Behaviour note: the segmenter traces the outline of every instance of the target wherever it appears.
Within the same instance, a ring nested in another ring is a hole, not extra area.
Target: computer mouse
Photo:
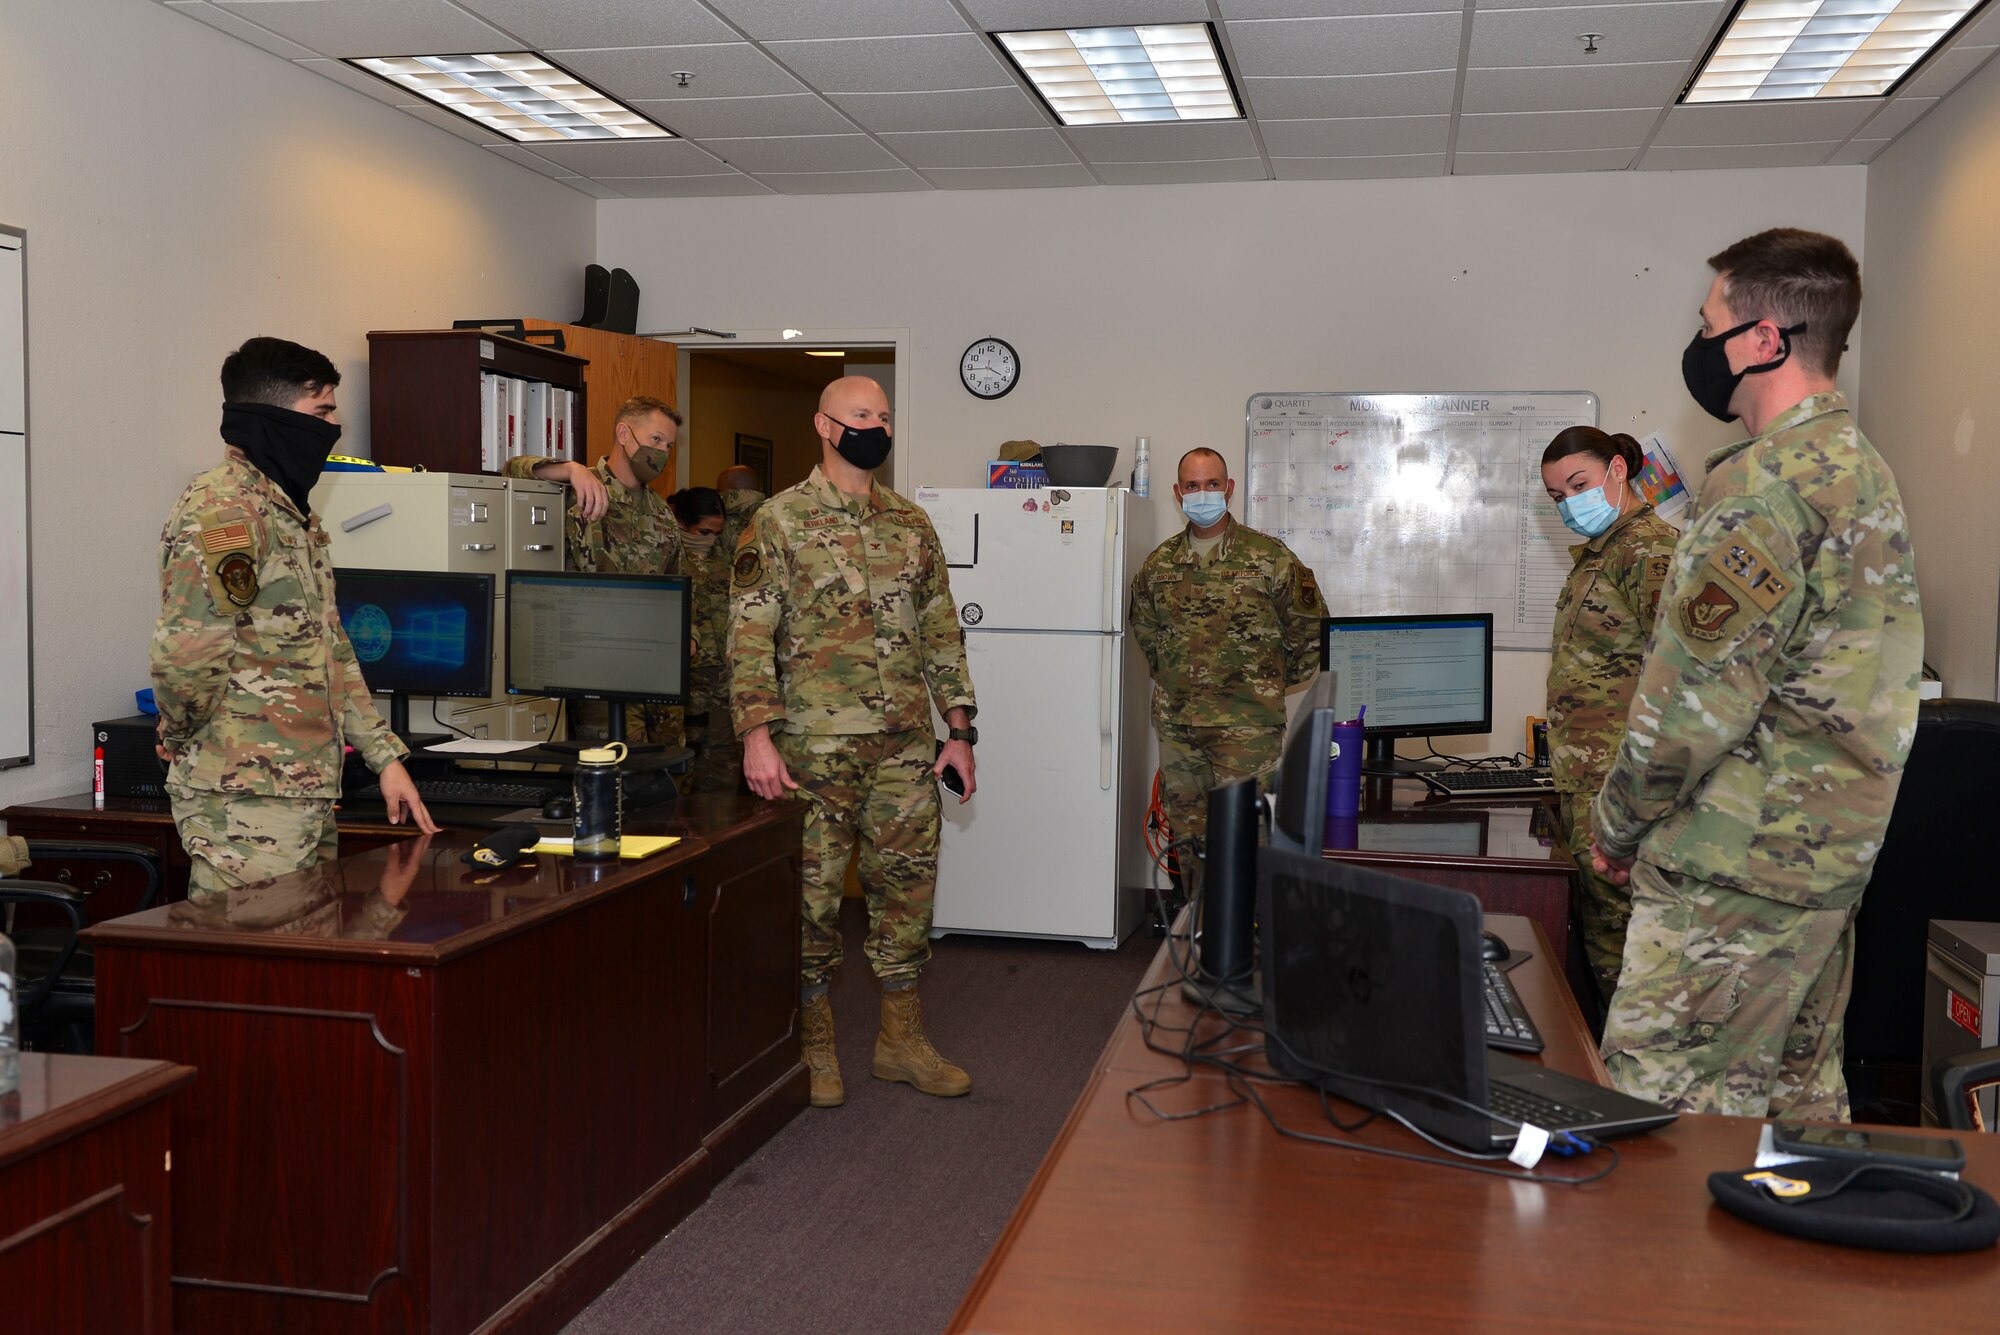
[[[574,815],[574,803],[571,794],[557,793],[550,796],[542,810],[542,818],[553,821],[570,821]]]
[[[1501,938],[1489,931],[1482,931],[1481,956],[1484,961],[1498,962],[1507,960],[1511,954],[1510,948]]]

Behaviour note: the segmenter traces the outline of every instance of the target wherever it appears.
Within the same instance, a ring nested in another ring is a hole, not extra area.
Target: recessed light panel
[[[383,78],[518,142],[608,139],[673,139],[672,133],[533,52],[350,59],[348,63]]]
[[[1744,0],[1696,79],[1682,97],[1683,103],[1874,97],[1886,94],[1911,68],[1956,29],[1981,0]]]
[[[1064,125],[1236,119],[1243,115],[1207,24],[1081,28],[998,33],[994,35]]]

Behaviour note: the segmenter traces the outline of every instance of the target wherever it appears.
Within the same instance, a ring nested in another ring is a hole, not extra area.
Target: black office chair
[[[16,947],[15,986],[23,1046],[28,1049],[88,1054],[94,1050],[94,990],[64,988],[65,972],[71,968],[78,952],[78,936],[85,924],[84,897],[56,884],[10,878],[0,882],[0,922],[11,926],[24,908],[32,910],[40,921],[30,929],[8,932]],[[44,926],[51,919],[60,920],[59,928]]]
[[[1915,1124],[1921,1081],[1924,990],[1928,922],[1933,919],[1984,921],[2000,920],[2000,896],[1994,893],[1986,822],[1992,819],[1994,757],[2000,754],[2000,704],[1970,699],[1940,699],[1921,703],[1916,733],[1891,819],[1857,918],[1854,980],[1845,1023],[1845,1069],[1857,1120]]]
[[[1999,1129],[1989,1124],[1979,1101],[1983,1093],[2000,1086],[2000,1048],[1990,1048],[1962,1054],[1936,1063],[1931,1072],[1932,1105],[1945,1126],[1955,1130],[1988,1131]]]
[[[0,891],[35,889],[61,896],[33,895],[0,899],[9,906],[5,927],[16,948],[22,978],[36,977],[44,991],[33,1020],[38,1048],[87,1054],[94,1050],[95,953],[76,936],[83,927],[150,908],[158,899],[162,878],[160,854],[145,845],[104,841],[37,839],[26,840],[34,880],[0,879]],[[24,1034],[28,1033],[29,1018],[24,1001]]]

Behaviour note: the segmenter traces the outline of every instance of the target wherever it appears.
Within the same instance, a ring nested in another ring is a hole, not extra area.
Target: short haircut
[[[340,373],[329,359],[317,351],[289,341],[271,337],[252,337],[226,358],[219,373],[225,402],[263,404],[289,408],[300,398],[313,396],[340,382]]]
[[[1546,466],[1576,454],[1588,454],[1606,467],[1615,458],[1624,460],[1628,478],[1636,477],[1644,466],[1643,448],[1636,439],[1625,433],[1611,434],[1593,426],[1580,425],[1567,428],[1556,435],[1544,452],[1541,463]]]
[[[1724,277],[1724,295],[1736,321],[1769,320],[1784,329],[1803,322],[1806,330],[1792,339],[1794,352],[1806,370],[1830,377],[1836,373],[1852,327],[1858,316],[1862,295],[1859,267],[1850,249],[1838,238],[1799,229],[1776,228],[1751,236],[1710,257],[1708,264]]]
[[[1213,457],[1222,467],[1225,479],[1229,477],[1227,461],[1218,451],[1207,447],[1195,447],[1184,454],[1177,465],[1175,481],[1178,486],[1181,472],[1189,460],[1204,456]]]
[[[696,486],[679,490],[668,497],[668,503],[677,521],[684,526],[689,526],[706,517],[726,517],[720,493],[715,488]]]
[[[672,406],[654,397],[639,395],[627,399],[618,410],[614,426],[638,422],[656,412],[663,413],[677,426],[683,423],[682,415]]]

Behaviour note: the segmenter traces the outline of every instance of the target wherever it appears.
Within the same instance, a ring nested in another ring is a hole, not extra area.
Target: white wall
[[[33,254],[28,278],[37,764],[0,774],[0,803],[88,790],[88,723],[133,712],[133,691],[148,685],[147,648],[157,608],[157,541],[167,510],[188,479],[220,456],[218,366],[228,351],[250,335],[281,335],[322,349],[341,367],[346,450],[366,445],[366,330],[446,325],[454,316],[560,315],[576,305],[581,268],[593,251],[593,201],[462,140],[145,0],[5,0],[0,5],[0,220],[27,228]]]
[[[1736,437],[1691,404],[1678,369],[1710,276],[1704,258],[1744,235],[1781,223],[1829,231],[1862,250],[1865,182],[1860,167],[1755,172],[1653,173],[670,201],[608,201],[599,205],[599,262],[631,269],[643,291],[640,327],[802,328],[907,327],[911,349],[897,434],[896,484],[978,485],[979,465],[1006,439],[1118,443],[1123,476],[1135,435],[1152,437],[1156,523],[1164,533],[1175,521],[1167,486],[1180,453],[1198,444],[1216,448],[1241,469],[1245,398],[1258,390],[1586,388],[1602,395],[1606,429],[1667,433],[1684,464],[1698,471],[1704,453]],[[1518,749],[1523,715],[1542,712],[1546,653],[1507,652],[1496,666],[1495,751]],[[957,382],[957,359],[967,343],[990,334],[1013,342],[1025,368],[1018,388],[996,402],[975,401]],[[1488,749],[1475,737],[1456,749]]]
[[[1863,264],[1867,337],[1861,424],[1897,473],[1915,540],[1926,632],[1926,659],[1940,670],[1948,695],[1996,699],[1996,607],[2000,605],[2000,523],[1995,523],[1994,470],[2000,463],[2000,266],[1994,244],[2000,236],[2000,63],[1991,63],[1868,167],[1867,220],[1870,244]]]

